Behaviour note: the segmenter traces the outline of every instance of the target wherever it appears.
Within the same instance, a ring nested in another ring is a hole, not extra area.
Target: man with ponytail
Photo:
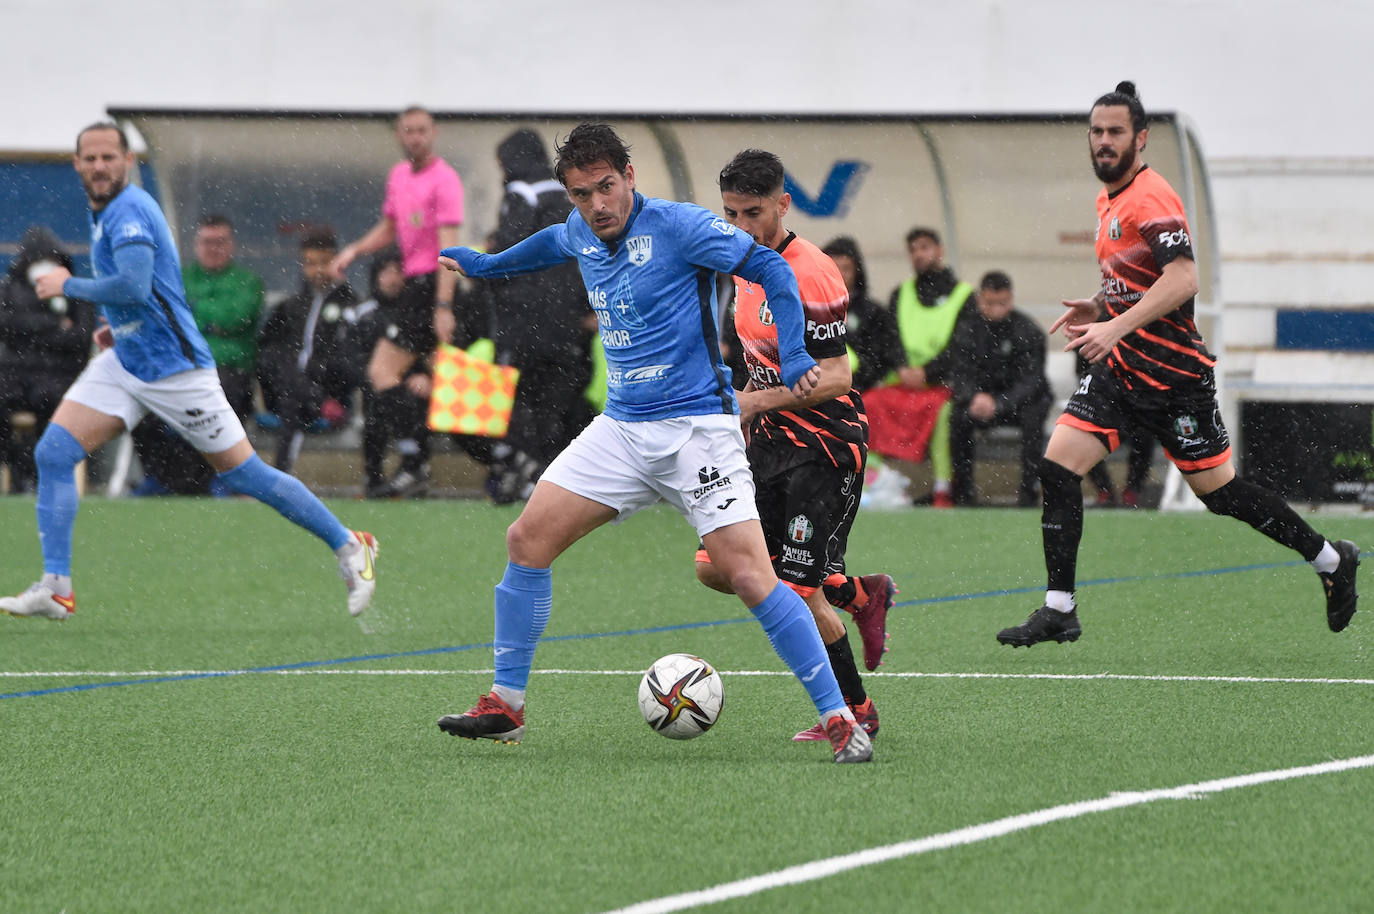
[[[1191,488],[1212,513],[1234,517],[1296,552],[1313,566],[1324,586],[1328,626],[1333,632],[1344,630],[1356,610],[1359,548],[1348,540],[1328,542],[1273,492],[1237,475],[1216,399],[1214,359],[1203,342],[1194,318],[1197,271],[1183,204],[1169,184],[1143,161],[1149,123],[1133,82],[1120,82],[1115,90],[1098,98],[1091,109],[1088,136],[1092,167],[1104,186],[1097,199],[1096,252],[1102,269],[1103,287],[1090,299],[1064,300],[1066,311],[1050,327],[1051,334],[1063,327],[1073,349],[1093,364],[1058,420],[1038,469],[1043,491],[1042,535],[1048,580],[1045,602],[1023,624],[998,632],[998,642],[1014,646],[1077,640],[1081,633],[1074,593],[1077,555],[1083,525],[1082,477],[1119,445],[1123,430],[1134,425],[1156,437]]]

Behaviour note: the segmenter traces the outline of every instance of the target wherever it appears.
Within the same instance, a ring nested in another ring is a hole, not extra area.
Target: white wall
[[[440,0],[133,0],[117,5],[91,0],[0,0],[0,150],[66,150],[77,128],[103,116],[106,106],[129,107],[391,110],[415,101],[441,110],[593,113],[638,112],[1080,112],[1123,77],[1137,81],[1148,109],[1183,111],[1193,121],[1214,169],[1225,300],[1267,308],[1286,303],[1368,304],[1374,296],[1374,247],[1363,228],[1374,190],[1374,118],[1367,113],[1368,41],[1374,33],[1374,4],[1339,0],[1147,0],[1123,6],[1082,0],[793,0],[787,3],[710,0],[622,4]],[[1320,160],[1356,161],[1353,184],[1332,177]],[[1244,324],[1260,342],[1273,330],[1262,319]],[[1264,165],[1278,161],[1298,163],[1285,171]],[[1297,251],[1304,259],[1265,256]]]
[[[475,0],[134,0],[118,4],[88,0],[0,0],[0,86],[4,86],[0,149],[67,149],[74,129],[100,116],[107,106],[393,109],[413,101],[446,110],[802,112],[1082,111],[1120,78],[1136,79],[1148,108],[1182,110],[1197,123],[1208,155],[1318,156],[1362,154],[1374,148],[1374,118],[1352,115],[1368,83],[1367,46],[1374,24],[1370,4],[1321,0],[1147,0],[1123,6],[1079,0],[795,0],[787,3],[705,0],[690,3],[482,2]]]

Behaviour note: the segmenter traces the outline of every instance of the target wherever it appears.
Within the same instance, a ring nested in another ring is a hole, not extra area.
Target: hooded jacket
[[[519,365],[526,359],[586,351],[590,333],[581,326],[584,318],[591,314],[582,279],[575,262],[537,273],[487,281],[492,302],[491,329],[499,358]],[[490,254],[503,251],[543,228],[566,221],[573,208],[563,187],[555,178],[545,145],[534,130],[518,129],[499,144],[497,154],[506,183],[497,226],[491,238]]]
[[[55,235],[45,227],[33,226],[23,236],[18,253],[0,284],[0,345],[4,346],[0,362],[6,371],[39,372],[75,378],[89,360],[96,317],[96,307],[88,301],[60,296],[45,300],[39,299],[28,274],[30,266],[46,260],[71,270],[73,262]]]

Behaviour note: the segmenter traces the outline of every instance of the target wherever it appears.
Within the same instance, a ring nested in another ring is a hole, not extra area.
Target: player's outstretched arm
[[[113,274],[98,279],[68,278],[63,285],[63,293],[70,297],[79,298],[105,305],[132,305],[146,302],[151,294],[154,262],[154,251],[150,245],[139,243],[131,243],[116,249],[114,253],[115,270]]]
[[[807,383],[807,377],[818,363],[806,352],[804,336],[804,315],[795,275],[785,260],[773,250],[755,244],[747,259],[735,270],[738,276],[761,285],[765,291],[778,335],[780,369],[784,385],[790,388],[802,387],[799,396],[804,396],[812,391],[819,380],[819,372]]]
[[[574,254],[569,250],[566,239],[566,225],[557,224],[543,229],[518,244],[497,254],[484,254],[462,245],[441,249],[439,263],[449,269],[456,269],[468,276],[482,278],[500,278],[539,271],[564,263],[574,258]],[[450,267],[445,261],[453,262]]]

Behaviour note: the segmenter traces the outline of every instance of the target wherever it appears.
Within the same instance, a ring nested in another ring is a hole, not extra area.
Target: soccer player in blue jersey
[[[184,295],[178,254],[166,219],[150,195],[127,181],[136,161],[121,127],[104,121],[87,127],[78,134],[74,164],[90,202],[92,279],[77,278],[61,267],[41,277],[36,290],[42,298],[64,295],[97,302],[105,321],[95,338],[101,350],[67,391],[34,450],[38,472],[37,519],[44,566],[43,576],[20,595],[0,599],[0,609],[16,616],[66,620],[76,611],[71,574],[72,539],[78,503],[74,469],[91,452],[135,424],[148,412],[154,412],[198,449],[231,490],[258,499],[326,542],[338,557],[339,573],[348,586],[348,611],[356,616],[369,605],[375,588],[376,539],[369,533],[349,530],[298,480],[265,464],[255,453],[238,418],[224,395],[207,345],[197,328]]]
[[[775,575],[762,532],[734,393],[717,344],[715,273],[735,273],[765,288],[777,327],[782,381],[801,398],[816,387],[820,370],[804,349],[802,308],[794,274],[780,256],[700,206],[647,198],[636,192],[628,147],[609,125],[581,124],[558,147],[555,171],[575,207],[565,223],[546,228],[499,254],[485,255],[463,247],[445,248],[440,263],[474,277],[505,277],[575,260],[579,265],[605,350],[608,380],[607,408],[548,466],[521,514],[507,531],[508,566],[495,592],[495,683],[472,710],[439,719],[442,730],[463,737],[518,743],[524,734],[524,700],[535,649],[551,612],[551,562],[567,548],[600,525],[619,521],[663,498],[692,522],[716,569],[762,624],[772,646],[809,692],[839,763],[871,759],[871,742],[844,701],[813,618],[804,601]]]

